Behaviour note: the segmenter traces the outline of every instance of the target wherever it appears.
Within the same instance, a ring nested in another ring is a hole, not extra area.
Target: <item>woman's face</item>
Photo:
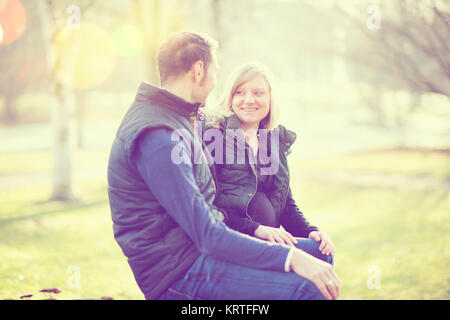
[[[258,75],[237,87],[232,98],[232,109],[239,119],[242,125],[248,128],[252,128],[257,129],[259,124],[270,112],[270,89],[266,78],[261,75]]]

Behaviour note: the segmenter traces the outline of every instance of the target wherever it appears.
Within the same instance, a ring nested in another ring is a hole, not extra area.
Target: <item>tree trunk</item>
[[[222,15],[221,12],[221,5],[222,1],[220,0],[212,0],[211,4],[212,8],[213,25],[214,35],[215,38],[219,43],[221,51],[225,49],[225,43],[223,35],[223,30],[221,20]]]
[[[13,124],[17,122],[18,120],[18,116],[17,111],[15,107],[15,101],[16,99],[15,94],[10,91],[9,90],[5,97],[5,101],[3,117],[5,123],[8,124]]]
[[[52,121],[54,129],[55,138],[54,142],[53,155],[54,164],[53,169],[53,191],[50,200],[57,201],[72,201],[76,198],[73,192],[71,162],[71,154],[69,124],[69,107],[71,90],[56,77],[51,69],[50,70],[53,75],[50,81],[50,91],[54,96],[52,110],[53,108]],[[51,46],[52,42],[57,30],[52,12],[54,4],[49,0],[42,0],[38,2],[39,7],[43,33],[43,38],[48,66],[48,68],[52,69],[53,63],[52,57]],[[60,57],[53,57],[53,59],[60,59]]]
[[[135,0],[136,7],[138,18],[144,37],[144,46],[147,59],[146,59],[148,74],[148,81],[156,86],[160,85],[160,80],[156,65],[156,59],[157,51],[161,35],[159,31],[160,27],[160,18],[161,5],[160,0]]]
[[[70,119],[69,115],[70,97],[70,91],[62,84],[57,80],[55,84],[55,99],[52,122],[53,122],[55,138],[53,152],[54,167],[53,172],[53,191],[50,200],[57,201],[74,201],[76,198],[73,192],[71,158],[70,131]]]
[[[84,124],[85,120],[86,102],[86,95],[85,91],[77,90],[75,93],[75,107],[76,111],[77,127],[77,147],[81,149],[82,148],[84,148]]]

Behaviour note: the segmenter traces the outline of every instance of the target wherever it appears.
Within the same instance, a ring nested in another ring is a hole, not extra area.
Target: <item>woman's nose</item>
[[[248,105],[249,104],[253,104],[255,103],[255,99],[253,95],[249,94],[247,94],[244,98],[244,103]]]

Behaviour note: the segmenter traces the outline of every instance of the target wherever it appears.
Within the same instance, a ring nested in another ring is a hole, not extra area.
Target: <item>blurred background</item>
[[[330,234],[336,245],[336,270],[342,282],[341,299],[450,299],[450,40],[450,0],[335,1],[317,0],[0,0],[0,299],[143,299],[124,256],[113,237],[106,187],[106,171],[109,149],[121,119],[132,102],[141,81],[160,85],[155,63],[156,49],[171,32],[188,29],[206,33],[219,40],[219,84],[208,101],[208,107],[214,106],[232,69],[247,61],[260,61],[268,66],[276,78],[275,93],[281,108],[281,122],[299,135],[290,157],[291,185],[298,205],[312,223]]]

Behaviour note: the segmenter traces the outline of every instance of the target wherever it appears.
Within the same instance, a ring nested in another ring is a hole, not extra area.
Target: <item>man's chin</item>
[[[200,107],[202,107],[206,104],[207,96],[206,98],[198,95],[196,96],[192,96],[191,101],[193,103],[199,103],[200,105]]]
[[[202,108],[206,106],[207,98],[207,97],[203,98],[200,98],[196,99],[196,103],[199,103],[200,104],[199,108]]]

